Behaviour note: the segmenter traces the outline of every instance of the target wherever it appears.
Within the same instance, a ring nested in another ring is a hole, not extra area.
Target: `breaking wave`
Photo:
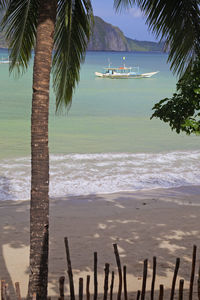
[[[193,185],[200,185],[200,152],[196,151],[189,152],[189,151],[180,152],[159,153],[138,153],[134,154],[124,153],[75,154],[57,155],[51,155],[50,160],[50,197],[63,197],[71,195],[80,195],[106,193],[111,193],[121,191],[132,191]],[[24,157],[25,158],[8,159],[0,161],[0,200],[24,200],[30,198],[30,158]]]

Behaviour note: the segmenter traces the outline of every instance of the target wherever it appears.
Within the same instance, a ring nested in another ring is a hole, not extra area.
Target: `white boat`
[[[139,78],[149,78],[158,73],[159,71],[152,72],[148,73],[139,73],[139,68],[137,67],[125,67],[125,65],[122,67],[109,67],[103,69],[105,69],[105,73],[95,72],[95,75],[98,77],[105,78],[118,79]],[[135,72],[134,69],[137,69]]]
[[[0,61],[0,64],[9,64],[11,62],[8,60],[2,60],[4,61]]]
[[[0,59],[0,64],[9,64],[10,62],[9,57],[8,59],[4,59],[3,56],[1,60]]]

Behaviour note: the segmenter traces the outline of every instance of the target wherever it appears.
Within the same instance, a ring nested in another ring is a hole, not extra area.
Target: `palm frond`
[[[193,63],[195,56],[200,50],[200,19],[199,0],[128,0],[115,0],[118,6],[122,5],[127,5],[127,2],[131,1],[131,4],[137,4],[145,14],[147,18],[147,23],[150,29],[157,37],[161,36],[161,40],[166,41],[166,45],[168,45],[169,53],[168,61],[171,61],[171,69],[179,74],[183,73],[184,70]]]
[[[64,0],[58,2],[57,16],[57,20],[55,32],[55,40],[54,44],[55,48],[55,52],[52,65],[53,75],[53,84],[56,95],[56,109],[57,109],[64,105],[69,108],[71,104],[72,97],[75,87],[79,80],[80,65],[84,61],[87,45],[91,32],[91,21],[93,17],[91,4],[89,0]]]
[[[169,47],[169,57],[168,59],[171,63],[171,67],[174,72],[178,72],[180,74],[193,62],[195,58],[195,53],[199,52],[200,46],[200,39],[199,35],[200,29],[200,13],[197,1],[193,0],[175,0],[177,1],[169,0],[161,0],[157,1],[151,0],[149,1],[143,1],[142,6],[147,16],[147,23],[149,27],[157,36],[161,35],[161,39],[166,41],[166,43]]]
[[[114,0],[114,8],[115,8],[117,12],[123,10],[121,9],[125,9],[134,5],[136,2],[135,0]]]
[[[6,9],[10,1],[11,0],[0,0],[0,11]]]
[[[37,16],[38,10],[39,0],[10,0],[8,5],[6,11],[5,15],[2,21],[2,27],[5,32],[5,36],[9,46],[10,52],[10,61],[11,59],[10,68],[11,72],[16,66],[18,73],[22,72],[28,67],[28,63],[31,57],[31,52],[34,45],[36,36]]]

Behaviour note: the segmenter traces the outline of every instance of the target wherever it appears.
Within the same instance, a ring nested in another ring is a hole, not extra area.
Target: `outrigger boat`
[[[158,73],[159,71],[152,72],[148,73],[139,73],[139,67],[125,67],[125,65],[122,67],[109,67],[111,66],[104,68],[105,70],[105,73],[95,72],[95,74],[97,77],[106,78],[117,79],[137,78],[149,78]],[[137,69],[135,72],[134,69]]]
[[[2,60],[0,60],[0,64],[9,64],[10,62],[9,58],[7,59],[2,58]]]

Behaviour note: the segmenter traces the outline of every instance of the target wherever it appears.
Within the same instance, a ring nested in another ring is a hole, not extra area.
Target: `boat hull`
[[[95,75],[98,77],[102,78],[119,79],[136,79],[145,78],[149,78],[158,73],[158,71],[154,72],[139,74],[133,74],[129,73],[125,74],[115,73],[114,74],[106,73],[95,72]]]
[[[9,64],[11,62],[8,60],[4,60],[6,61],[0,61],[0,64]]]

